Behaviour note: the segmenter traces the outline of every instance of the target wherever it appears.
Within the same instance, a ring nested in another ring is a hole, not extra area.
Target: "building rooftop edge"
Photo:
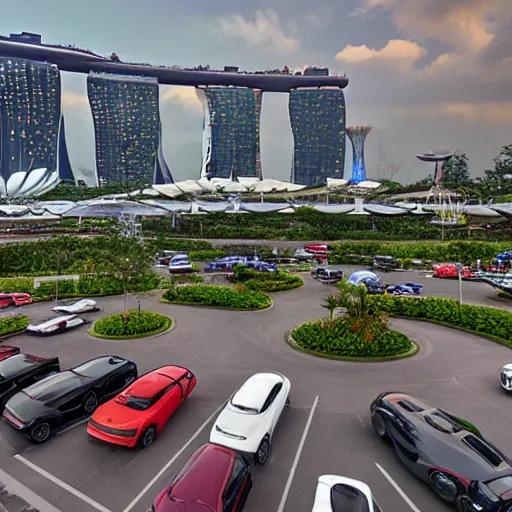
[[[208,71],[190,70],[117,62],[77,50],[41,45],[23,43],[0,39],[0,57],[8,57],[42,61],[58,65],[59,70],[82,73],[110,73],[118,75],[136,75],[157,78],[160,84],[189,86],[212,85],[229,85],[254,88],[269,92],[288,92],[293,89],[304,87],[321,87],[330,86],[342,89],[348,86],[349,80],[346,76],[319,76],[259,74],[248,74],[217,71]]]

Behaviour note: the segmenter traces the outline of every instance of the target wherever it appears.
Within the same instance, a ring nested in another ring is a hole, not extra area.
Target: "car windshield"
[[[122,394],[115,398],[115,402],[133,409],[141,411],[146,410],[151,406],[152,400],[151,398],[147,398],[137,397],[132,395],[126,394]]]
[[[22,390],[26,395],[33,399],[47,403],[59,398],[63,395],[82,386],[82,379],[71,371],[66,371],[64,372],[52,375]]]
[[[20,373],[25,371],[30,368],[38,365],[39,363],[45,359],[39,358],[34,358],[31,356],[24,354],[19,354],[10,357],[0,362],[0,379],[8,379]]]
[[[114,370],[118,366],[126,360],[113,356],[103,356],[84,363],[72,369],[74,373],[87,378],[98,378],[108,374]]]
[[[244,412],[252,413],[254,414],[258,414],[259,412],[256,408],[244,406],[244,405],[233,402],[233,400],[231,400],[231,405],[236,408]]]
[[[368,501],[365,495],[359,490],[350,486],[342,484],[336,484],[331,490],[331,504],[333,512],[369,512],[370,510]]]
[[[512,498],[512,476],[506,476],[486,483],[489,489],[497,496],[501,498],[506,499]]]

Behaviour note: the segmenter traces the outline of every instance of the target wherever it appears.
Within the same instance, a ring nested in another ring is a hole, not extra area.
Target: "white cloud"
[[[88,100],[87,96],[74,92],[70,91],[63,91],[62,98],[62,103],[65,108],[72,108],[83,107],[84,105],[88,105]]]
[[[300,43],[297,38],[285,35],[284,31],[281,25],[278,14],[272,9],[257,10],[254,21],[246,20],[241,14],[235,14],[215,19],[215,25],[216,31],[221,37],[242,39],[252,44],[258,46],[271,46],[280,51],[292,51],[296,50],[300,47]]]
[[[195,88],[186,86],[161,86],[160,99],[163,102],[173,102],[178,104],[185,110],[197,112],[202,112],[202,106],[197,97]]]
[[[412,41],[400,40],[390,40],[386,46],[380,49],[373,49],[365,45],[357,46],[348,45],[343,50],[336,54],[336,59],[349,64],[358,64],[366,62],[385,61],[387,64],[392,63],[396,65],[407,69],[413,67],[416,62],[427,55],[427,51],[416,43]]]

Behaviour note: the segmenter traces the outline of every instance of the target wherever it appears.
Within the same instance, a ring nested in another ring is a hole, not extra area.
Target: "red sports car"
[[[20,348],[18,347],[1,345],[0,348],[0,361],[4,360],[12,356],[20,353]]]
[[[87,433],[93,437],[109,443],[125,446],[131,448],[138,446],[145,448],[149,447],[174,413],[196,386],[196,377],[188,369],[177,366],[165,366],[149,372],[141,376],[122,392],[115,397],[99,407],[94,413],[88,424]]]
[[[458,273],[456,264],[443,264],[441,265],[435,265],[434,268],[433,277],[440,278],[451,278],[453,279],[458,278]],[[462,272],[462,279],[466,279],[470,278],[474,276],[469,267],[463,267]]]
[[[32,297],[26,293],[0,293],[0,308],[5,308],[11,306],[19,306],[27,304],[31,304],[33,301]]]
[[[252,487],[252,478],[249,464],[245,458],[231,449],[212,444],[207,444],[198,449],[185,465],[181,471],[166,489],[159,494],[148,512],[226,512],[241,512]]]

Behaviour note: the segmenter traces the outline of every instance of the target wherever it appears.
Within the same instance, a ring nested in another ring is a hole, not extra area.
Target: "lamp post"
[[[462,297],[463,299],[462,292],[462,280],[463,266],[460,262],[456,264],[458,277],[459,285],[459,301],[461,305],[462,303]]]

